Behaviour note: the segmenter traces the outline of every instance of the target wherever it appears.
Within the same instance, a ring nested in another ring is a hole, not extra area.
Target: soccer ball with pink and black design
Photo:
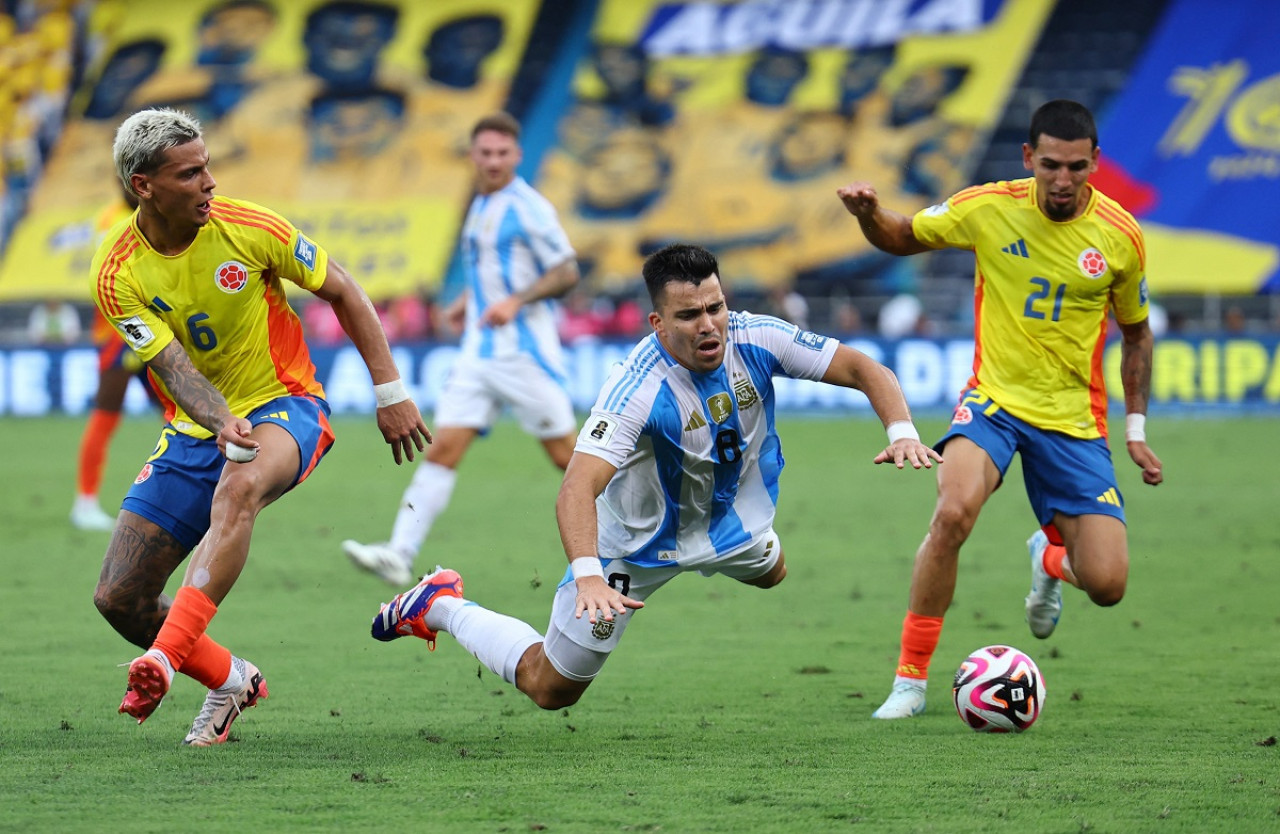
[[[991,645],[973,652],[963,661],[955,675],[953,690],[954,702],[960,718],[972,729],[979,732],[1022,732],[1035,723],[1042,709],[1045,695],[1044,679],[1034,661],[1022,651],[1006,645]]]

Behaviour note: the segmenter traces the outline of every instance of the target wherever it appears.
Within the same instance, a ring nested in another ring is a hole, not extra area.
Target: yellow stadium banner
[[[28,214],[13,235],[0,271],[0,301],[44,298],[89,299],[88,265],[97,241],[96,218],[122,198],[110,155],[114,129],[131,113],[146,106],[173,106],[201,119],[218,193],[257,202],[282,213],[348,267],[376,300],[437,287],[446,270],[469,193],[472,170],[465,153],[474,120],[504,105],[510,81],[526,48],[539,0],[382,0],[364,3],[307,0],[285,3],[233,1],[174,3],[167,0],[107,0],[96,9],[93,23],[100,48],[30,203]]]
[[[873,183],[887,206],[909,214],[959,190],[998,117],[1052,8],[1052,0],[982,3],[931,2],[881,3],[847,0],[776,2],[672,2],[668,0],[601,0],[588,55],[574,79],[574,95],[560,119],[558,145],[545,157],[540,184],[559,212],[594,285],[606,288],[635,284],[646,252],[676,239],[713,248],[734,286],[768,288],[810,276],[833,285],[854,285],[869,251],[835,195],[837,188],[857,179]]]

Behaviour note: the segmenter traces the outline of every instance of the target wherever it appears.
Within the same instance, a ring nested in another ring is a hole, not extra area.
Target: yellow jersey
[[[219,196],[212,200],[210,219],[183,253],[170,256],[155,251],[138,228],[136,213],[128,223],[112,229],[97,251],[92,266],[95,302],[141,359],[148,362],[176,338],[199,371],[222,393],[235,416],[244,416],[263,403],[280,396],[324,395],[306,346],[300,320],[287,302],[282,281],[286,280],[312,292],[324,284],[328,254],[278,214],[255,204]],[[165,416],[177,431],[197,438],[211,435],[184,413],[154,373],[151,380],[165,407]]]
[[[920,211],[911,219],[914,236],[926,246],[968,249],[975,253],[975,355],[969,387],[977,388],[1009,413],[1039,428],[1086,439],[1106,436],[1107,399],[1102,363],[1110,309],[1121,324],[1141,323],[1148,313],[1144,239],[1137,221],[1117,203],[1093,187],[1085,210],[1068,222],[1051,221],[1038,207],[1034,178],[984,184],[960,191],[941,204]]]

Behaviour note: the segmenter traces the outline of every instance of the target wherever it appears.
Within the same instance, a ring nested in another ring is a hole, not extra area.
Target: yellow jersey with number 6
[[[911,220],[918,241],[933,248],[971,249],[975,254],[975,355],[969,387],[976,387],[1011,414],[1039,428],[1082,438],[1106,437],[1107,400],[1102,363],[1110,309],[1121,324],[1141,323],[1148,315],[1144,241],[1138,222],[1120,205],[1094,188],[1083,212],[1068,222],[1051,221],[1038,207],[1034,177],[979,185],[960,191],[945,202],[920,211]]]
[[[304,341],[301,322],[286,300],[284,280],[313,291],[323,285],[329,256],[280,215],[255,204],[219,196],[212,200],[210,219],[183,253],[170,256],[156,252],[138,229],[136,213],[128,224],[115,228],[98,249],[92,267],[96,305],[143,361],[150,361],[173,340],[178,340],[196,367],[224,396],[233,414],[240,416],[279,396],[324,395]],[[197,438],[211,435],[182,410],[154,374],[150,376],[165,406],[166,417],[178,431]]]

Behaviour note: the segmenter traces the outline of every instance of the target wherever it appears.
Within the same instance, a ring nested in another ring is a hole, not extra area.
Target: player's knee
[[[150,645],[151,640],[145,624],[140,621],[137,615],[137,605],[129,600],[123,598],[108,587],[100,585],[95,589],[93,600],[95,607],[103,618],[123,637],[131,643],[145,648]]]
[[[963,543],[969,535],[976,521],[976,514],[971,512],[964,505],[953,502],[943,502],[936,508],[930,526],[930,535],[955,545]]]
[[[1091,601],[1098,606],[1107,607],[1116,605],[1123,599],[1126,588],[1126,582],[1124,577],[1115,577],[1091,584],[1085,589]]]
[[[526,693],[537,706],[545,710],[552,711],[569,707],[577,703],[583,694],[582,690],[566,690],[550,689],[548,690],[539,690]]]
[[[776,566],[763,575],[750,580],[746,580],[746,584],[756,587],[764,589],[772,588],[781,583],[787,574],[787,569],[785,563],[779,562]]]

